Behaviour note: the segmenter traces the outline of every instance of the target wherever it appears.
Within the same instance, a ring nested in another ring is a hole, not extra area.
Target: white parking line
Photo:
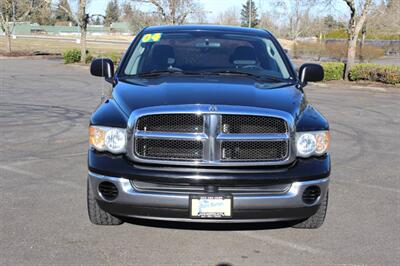
[[[304,245],[302,245],[287,241],[281,239],[277,239],[270,236],[264,235],[259,234],[261,233],[244,231],[239,231],[235,233],[237,233],[242,235],[248,237],[262,241],[269,244],[278,245],[289,248],[297,250],[301,252],[306,252],[312,254],[319,254],[324,253],[322,250]]]

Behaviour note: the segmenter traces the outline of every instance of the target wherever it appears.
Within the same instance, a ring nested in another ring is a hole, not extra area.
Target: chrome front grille
[[[142,192],[148,192],[182,194],[203,194],[208,192],[209,185],[194,184],[186,183],[172,183],[150,182],[139,180],[130,180],[131,184],[135,190]],[[285,194],[290,188],[292,184],[276,184],[268,185],[252,184],[254,185],[248,184],[250,185],[215,185],[214,187],[218,192],[229,193],[240,195],[252,194],[263,195]]]
[[[169,132],[198,133],[203,132],[204,128],[203,127],[203,116],[198,115],[194,114],[165,114],[160,115],[155,115],[145,116],[139,119],[137,123],[137,130],[156,132]]]
[[[129,140],[132,148],[128,149],[129,155],[132,159],[141,162],[148,163],[186,165],[229,166],[276,165],[289,163],[294,159],[292,155],[293,120],[288,113],[260,108],[200,105],[154,107],[140,109],[132,113],[128,123],[128,128],[133,137]]]
[[[200,141],[182,140],[160,139],[142,139],[138,138],[135,145],[137,155],[143,158],[155,159],[172,160],[198,160],[202,159],[203,153],[203,145]]]
[[[273,117],[263,116],[241,115],[223,115],[221,121],[221,129],[223,133],[230,134],[255,134],[278,133],[287,133],[288,131],[286,122],[282,119]]]
[[[221,146],[222,153],[221,160],[226,161],[276,161],[283,160],[287,157],[288,153],[288,141],[224,141]]]

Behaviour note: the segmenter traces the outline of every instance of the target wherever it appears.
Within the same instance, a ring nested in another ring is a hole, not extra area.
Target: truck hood
[[[304,94],[292,84],[280,83],[272,83],[258,82],[251,78],[243,77],[220,77],[166,76],[161,77],[142,79],[135,79],[124,81],[119,81],[113,90],[113,97],[124,113],[128,115],[133,111],[139,108],[154,106],[169,105],[196,104],[230,105],[239,106],[248,106],[281,110],[289,113],[296,119],[303,108],[305,100]]]

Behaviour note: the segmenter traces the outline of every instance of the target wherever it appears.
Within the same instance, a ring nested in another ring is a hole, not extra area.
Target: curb
[[[360,90],[358,91],[364,90],[362,91],[381,92],[387,92],[387,87],[368,86],[364,86],[357,84],[347,84],[346,88],[343,89],[345,89]],[[331,85],[328,83],[311,83],[310,81],[310,85],[312,85],[316,87],[329,89],[330,87],[337,87],[337,83],[336,85]]]
[[[52,59],[62,59],[62,56],[58,55],[33,55],[29,56],[0,56],[0,59],[8,59],[25,60],[35,60]]]

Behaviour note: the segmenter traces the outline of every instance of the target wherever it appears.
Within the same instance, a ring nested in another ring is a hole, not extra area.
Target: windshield
[[[242,34],[234,34],[215,32],[168,32],[160,33],[157,32],[145,34],[130,54],[122,71],[124,75],[130,76],[164,72],[169,73],[196,74],[212,74],[216,73],[235,74],[243,73],[260,77],[270,77],[284,79],[290,78],[289,72],[281,56],[273,42],[267,37],[254,36]]]

